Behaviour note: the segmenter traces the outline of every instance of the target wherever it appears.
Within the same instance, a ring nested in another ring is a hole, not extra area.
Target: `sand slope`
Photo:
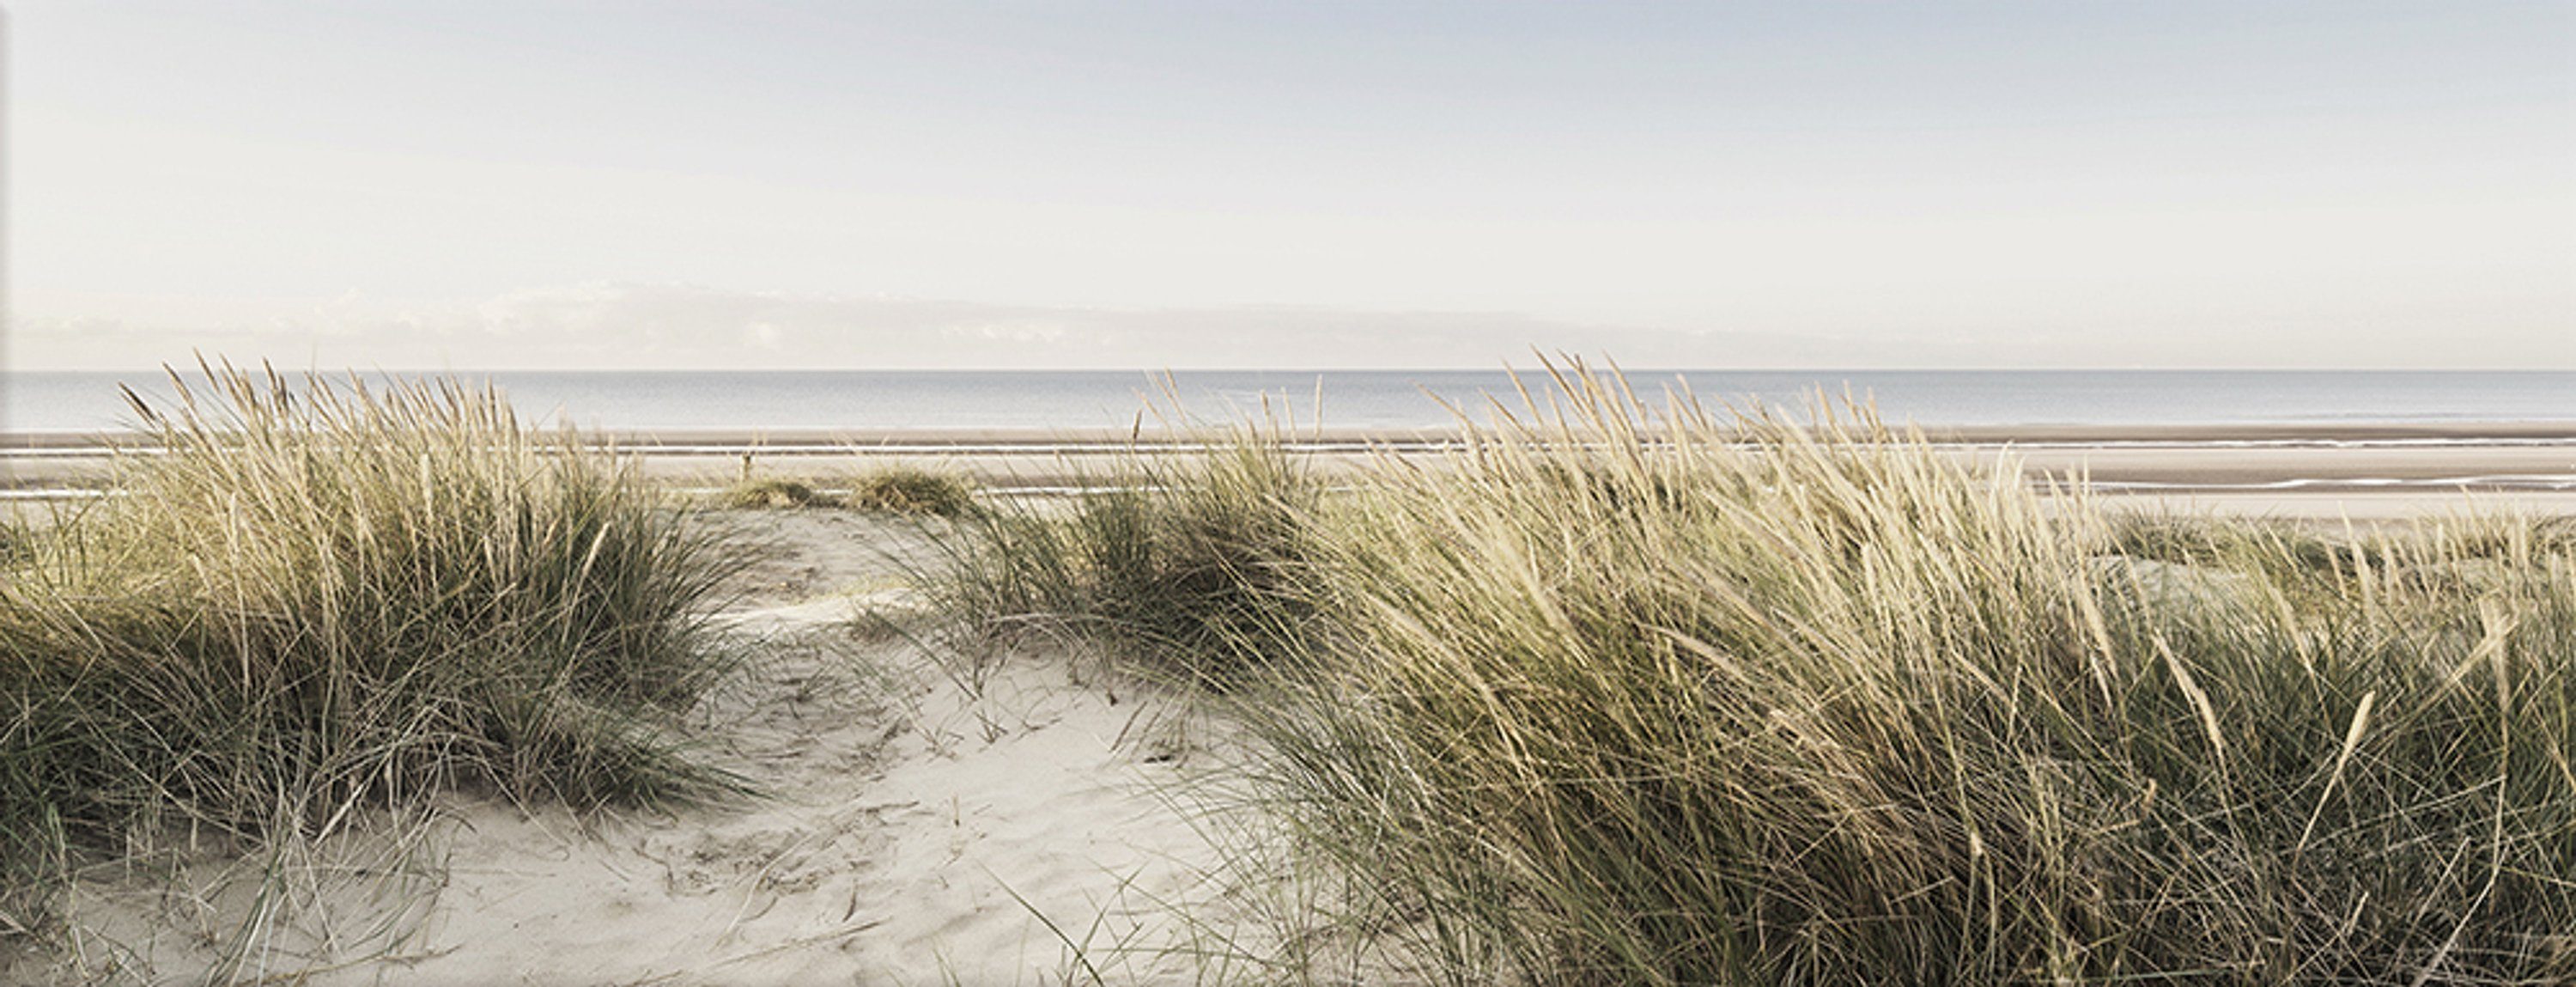
[[[1064,661],[1023,660],[1002,666],[977,694],[937,674],[872,684],[836,663],[889,661],[896,645],[853,649],[813,641],[831,630],[788,631],[751,687],[722,763],[744,773],[765,795],[742,806],[598,821],[587,834],[564,818],[479,806],[447,840],[449,885],[411,948],[432,958],[355,970],[327,982],[728,983],[1054,983],[1071,957],[1044,917],[1089,946],[1141,945],[1168,916],[1153,903],[1186,895],[1206,861],[1204,844],[1156,790],[1177,779],[1177,764],[1145,742],[1128,743],[1147,707],[1074,682]]]
[[[362,831],[284,862],[206,854],[172,871],[92,880],[77,894],[82,953],[48,978],[197,982],[213,972],[318,984],[994,984],[1194,982],[1197,963],[1158,954],[1188,937],[1172,903],[1206,895],[1213,851],[1170,796],[1208,758],[1192,756],[1186,711],[1164,693],[1114,683],[1064,654],[1020,653],[967,669],[898,635],[864,635],[850,620],[864,607],[901,606],[882,548],[907,544],[899,530],[843,514],[750,516],[747,523],[777,535],[771,555],[747,577],[748,598],[723,618],[749,652],[747,672],[695,713],[708,761],[738,773],[760,794],[728,804],[579,818],[564,810],[459,800],[419,826]],[[293,870],[287,896],[259,896],[263,873]],[[23,963],[0,980],[37,975]]]

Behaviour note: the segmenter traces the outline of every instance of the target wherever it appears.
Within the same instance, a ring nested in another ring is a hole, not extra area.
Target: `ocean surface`
[[[1176,406],[1191,420],[1218,421],[1268,415],[1326,427],[1399,428],[1451,425],[1454,405],[1482,419],[1491,401],[1521,407],[1511,375],[1498,371],[1185,371],[1170,375],[1115,371],[507,372],[457,374],[500,386],[527,421],[636,431],[842,428],[880,430],[1123,428],[1170,418]],[[1757,401],[1797,409],[1821,393],[1870,399],[1886,419],[1931,425],[2380,424],[2451,424],[2483,421],[2576,422],[2576,372],[2122,371],[1630,371],[1627,379],[1640,396],[1657,402],[1665,390],[1685,386],[1704,403]],[[0,430],[31,432],[114,430],[131,422],[118,383],[163,402],[172,394],[168,380],[154,373],[14,372],[0,375]],[[1544,397],[1546,376],[1524,372],[1521,379]]]

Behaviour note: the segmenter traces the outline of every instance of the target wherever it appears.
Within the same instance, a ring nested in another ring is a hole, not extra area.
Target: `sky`
[[[1171,3],[161,2],[18,0],[7,4],[8,361],[17,368],[141,369],[206,353],[324,369],[1492,368],[1541,351],[1604,355],[1635,367],[2576,368],[2576,3],[1964,3]]]

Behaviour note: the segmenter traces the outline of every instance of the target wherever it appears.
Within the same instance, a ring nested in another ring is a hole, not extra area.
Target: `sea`
[[[1461,413],[1482,421],[1496,406],[1519,411],[1524,388],[1544,403],[1551,386],[1545,373],[1497,371],[1005,371],[447,372],[451,376],[500,388],[526,422],[636,432],[722,430],[1098,430],[1183,421],[1202,423],[1263,419],[1330,428],[1401,429],[1453,425]],[[1631,390],[1651,402],[1685,390],[1705,405],[1762,403],[1796,414],[1820,396],[1868,401],[1886,420],[1927,425],[2128,425],[2576,423],[2576,371],[1826,370],[1630,370],[1624,375]],[[32,433],[115,431],[134,422],[120,384],[159,404],[173,399],[173,384],[159,372],[19,371],[0,375],[0,431]],[[366,374],[375,385],[405,374]]]

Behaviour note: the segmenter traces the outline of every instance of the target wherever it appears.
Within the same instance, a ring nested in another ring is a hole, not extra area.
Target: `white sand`
[[[1213,758],[1191,738],[1193,719],[1168,696],[1111,682],[1063,654],[1014,654],[981,675],[948,673],[904,638],[863,638],[848,622],[861,606],[899,603],[878,549],[887,531],[846,514],[765,514],[788,550],[753,574],[760,594],[726,619],[758,644],[751,673],[710,700],[701,714],[711,761],[742,774],[763,796],[732,805],[578,819],[566,811],[474,802],[449,805],[391,859],[381,832],[334,840],[319,858],[284,862],[309,900],[266,910],[254,894],[263,862],[208,856],[178,873],[89,882],[76,898],[88,974],[119,968],[155,981],[195,982],[221,961],[220,943],[251,941],[250,970],[315,984],[1017,984],[1091,982],[1087,962],[1106,983],[1197,982],[1197,962],[1161,952],[1193,941],[1176,905],[1209,897],[1214,851],[1171,796]],[[363,860],[364,875],[324,866]]]

